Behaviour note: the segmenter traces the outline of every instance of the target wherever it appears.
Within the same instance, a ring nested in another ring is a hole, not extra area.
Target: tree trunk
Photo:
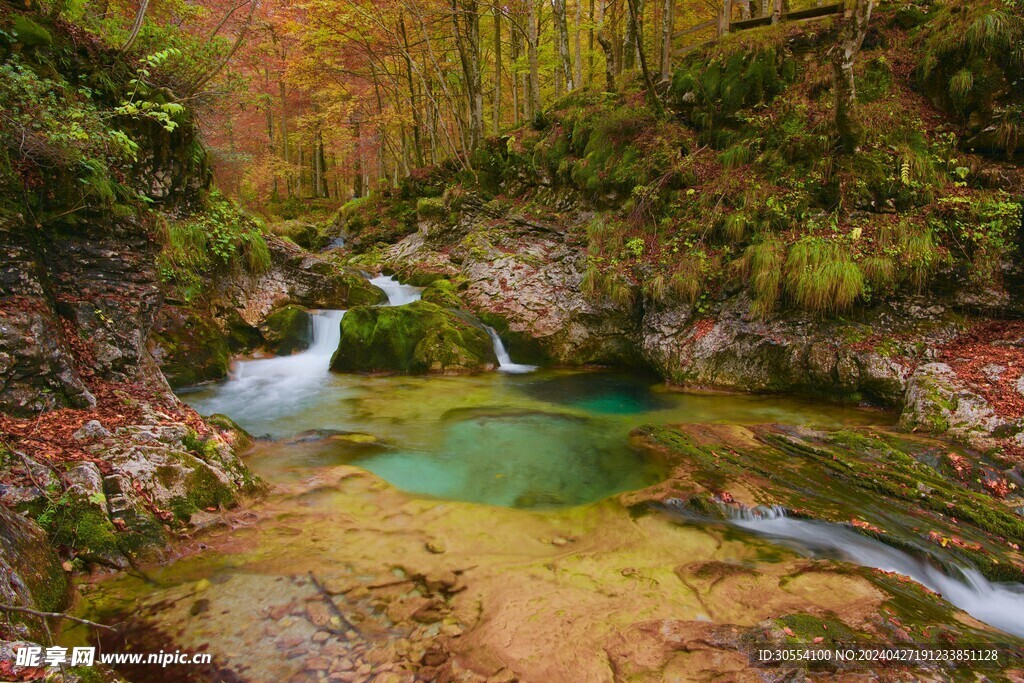
[[[855,152],[863,141],[864,129],[858,115],[854,71],[855,61],[867,33],[873,7],[873,0],[856,0],[852,15],[841,29],[839,42],[830,49],[833,72],[836,128],[841,140],[844,151],[851,153]]]
[[[413,77],[413,65],[409,49],[409,43],[404,18],[404,12],[399,13],[399,26],[404,48],[403,53],[406,66],[406,72],[408,91],[408,98],[413,124],[413,153],[416,165],[421,168],[424,164],[421,136],[421,129],[422,125],[419,108],[417,103]]]
[[[499,135],[501,126],[502,81],[501,75],[502,61],[501,22],[501,8],[496,5],[493,10],[494,24],[494,48],[495,54],[494,58],[495,68],[494,98],[492,131],[495,136]]]
[[[126,41],[122,46],[120,51],[125,52],[131,48],[137,38],[144,21],[145,15],[148,8],[149,0],[141,0],[129,36]],[[57,5],[62,7],[63,5]]]
[[[741,20],[747,20],[751,18],[751,0],[736,0],[740,8],[740,16]]]
[[[635,20],[638,15],[642,14],[643,10],[642,0],[626,0],[627,8],[627,16],[626,35],[623,48],[622,63],[624,69],[630,71],[635,69],[641,43],[639,33],[641,26],[641,21]]]
[[[570,53],[567,20],[566,0],[552,0],[552,5],[555,24],[555,33],[558,57],[559,70],[567,92],[571,92],[574,88],[572,67]]]
[[[528,97],[529,115],[532,119],[538,115],[542,107],[539,82],[539,58],[538,54],[539,40],[539,31],[536,0],[526,0],[528,9],[528,18],[527,48],[529,67],[529,82]]]
[[[615,92],[616,88],[615,79],[616,67],[613,43],[604,24],[605,12],[606,4],[611,0],[597,0],[597,40],[603,50],[605,57],[605,66],[606,88],[607,92]]]
[[[667,83],[671,78],[672,39],[674,32],[674,20],[675,0],[664,0],[663,7],[661,63],[661,80]]]
[[[772,24],[776,24],[780,22],[783,8],[783,0],[774,0],[773,4],[772,17]]]
[[[281,110],[280,127],[282,142],[281,146],[282,154],[282,158],[285,163],[286,198],[291,198],[291,174],[288,165],[290,161],[288,133],[287,118],[287,96],[286,85],[284,79],[284,74],[282,74],[278,81]]]
[[[354,165],[353,194],[354,198],[358,198],[362,197],[364,192],[361,153],[361,125],[359,120],[353,121],[354,129]]]
[[[729,34],[731,20],[732,8],[732,0],[722,0],[722,9],[719,18],[719,35],[721,36]]]
[[[594,56],[595,46],[595,0],[589,0],[589,8],[588,47],[588,77],[587,81],[588,87],[592,87],[594,82],[595,60]]]
[[[469,109],[468,151],[476,147],[483,138],[483,100],[480,55],[479,13],[477,0],[453,0],[451,4],[454,34],[462,66]],[[465,29],[460,24],[459,15],[461,14]]]
[[[574,58],[574,63],[573,82],[577,88],[583,86],[582,71],[582,6],[583,0],[576,0],[575,23]]]
[[[644,50],[640,48],[638,55],[645,84],[649,103],[656,115],[660,117],[664,115],[664,109],[659,98],[650,75]],[[631,23],[633,29],[637,40],[637,44],[642,47],[642,34],[638,19],[639,12],[637,6],[640,0],[627,0]]]

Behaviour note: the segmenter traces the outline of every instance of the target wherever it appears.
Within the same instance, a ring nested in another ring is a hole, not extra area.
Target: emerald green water
[[[664,475],[628,442],[629,431],[644,423],[714,422],[740,424],[779,422],[827,427],[888,422],[884,413],[776,397],[689,394],[670,391],[655,379],[608,372],[540,371],[525,376],[496,373],[455,377],[374,377],[319,374],[298,391],[294,383],[314,378],[283,376],[262,387],[252,385],[253,374],[183,396],[201,413],[225,412],[253,433],[284,441],[273,460],[260,462],[260,474],[273,481],[299,480],[315,468],[333,464],[353,464],[371,471],[401,489],[424,496],[521,508],[554,508],[582,504],[655,483]],[[285,381],[288,391],[271,391]]]

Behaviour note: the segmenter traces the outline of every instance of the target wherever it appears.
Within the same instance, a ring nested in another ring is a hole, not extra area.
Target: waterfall
[[[294,355],[238,361],[228,381],[223,384],[215,397],[197,403],[206,414],[219,412],[244,417],[248,420],[270,419],[295,412],[297,407],[312,399],[323,387],[329,371],[330,360],[340,341],[340,322],[345,312],[341,310],[325,310],[312,313],[312,338],[310,348]]]
[[[527,373],[536,370],[537,366],[513,363],[504,345],[496,331],[491,326],[484,326],[492,341],[495,353],[499,363],[499,371],[512,374],[516,374]]]
[[[399,306],[419,300],[422,292],[422,288],[401,284],[391,276],[380,275],[369,280],[369,282],[383,290],[387,294],[389,306]]]
[[[342,236],[338,236],[331,239],[326,248],[328,250],[335,249],[344,248],[346,244],[346,239]]]
[[[731,505],[721,505],[731,524],[769,539],[779,541],[807,555],[832,557],[859,565],[906,576],[939,594],[947,601],[983,622],[1016,636],[1024,637],[1024,583],[991,583],[973,567],[953,564],[947,574],[932,563],[837,524],[813,520],[794,519],[787,516],[784,508],[759,506],[753,508]]]

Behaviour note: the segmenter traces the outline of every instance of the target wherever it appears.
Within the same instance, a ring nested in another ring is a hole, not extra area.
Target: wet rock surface
[[[155,591],[130,576],[88,589],[86,614],[98,619],[133,612],[127,642],[171,642],[184,649],[208,649],[225,680],[346,681],[668,680],[727,674],[740,681],[800,677],[798,668],[764,669],[752,664],[750,647],[820,640],[836,646],[866,640],[895,644],[959,634],[980,642],[1007,642],[1007,636],[995,633],[933,595],[888,574],[830,561],[804,559],[769,545],[743,541],[717,527],[680,524],[667,515],[632,512],[613,500],[563,511],[531,512],[410,498],[356,467],[331,467],[281,489],[247,526],[239,521],[204,538],[200,554],[154,574],[165,588]],[[825,669],[835,676],[864,676],[863,665]],[[887,669],[896,678],[940,671]]]
[[[931,430],[971,446],[1017,453],[1024,436],[1019,420],[1024,417],[1024,405],[994,400],[959,376],[959,366],[942,380],[948,386],[943,392],[964,397],[950,415],[939,392],[921,389],[932,371],[922,369],[992,322],[964,312],[988,315],[997,304],[991,293],[976,292],[967,304],[963,292],[902,297],[863,308],[844,318],[827,319],[791,311],[760,319],[751,315],[748,297],[726,293],[698,308],[684,303],[654,303],[634,291],[624,303],[598,302],[580,292],[586,261],[582,226],[590,214],[575,207],[570,220],[561,217],[529,218],[471,197],[454,217],[421,218],[418,231],[389,248],[384,258],[402,277],[423,285],[437,279],[456,281],[459,301],[498,331],[516,361],[572,365],[603,364],[648,366],[674,385],[753,392],[792,392],[818,394],[830,400],[907,408],[906,424],[928,423]]]
[[[907,551],[973,566],[994,581],[1024,581],[1024,561],[1018,549],[1024,541],[1024,522],[1014,509],[1024,502],[1013,481],[1017,474],[1010,468],[946,443],[870,427],[828,432],[804,427],[712,425],[651,426],[635,429],[633,438],[672,468],[672,474],[661,485],[625,496],[632,501],[656,500],[698,517],[725,519],[730,508],[740,511],[758,506],[781,507],[796,517],[835,523]]]
[[[62,407],[88,408],[96,403],[86,384],[93,379],[121,382],[143,382],[156,387],[167,387],[144,344],[162,297],[153,260],[156,250],[145,224],[131,219],[117,220],[94,217],[86,229],[73,235],[31,234],[34,230],[21,215],[6,215],[0,219],[0,249],[4,256],[0,271],[0,380],[0,410],[20,416]]]

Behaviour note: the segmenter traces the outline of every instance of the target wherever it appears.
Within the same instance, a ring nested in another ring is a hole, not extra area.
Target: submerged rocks
[[[800,518],[831,522],[914,554],[929,554],[950,562],[974,566],[991,581],[1024,580],[1024,563],[1015,548],[1024,542],[1024,521],[999,497],[1012,497],[1008,482],[1011,474],[971,453],[945,443],[888,431],[864,428],[832,431],[777,425],[749,426],[696,424],[672,426],[644,426],[632,432],[635,442],[673,469],[670,480],[650,489],[626,495],[631,504],[656,500],[686,514],[720,519],[759,506],[784,508]]]
[[[331,370],[337,372],[393,372],[413,374],[430,373],[458,373],[493,370],[498,364],[490,337],[485,330],[469,317],[425,301],[418,301],[408,305],[396,307],[356,307],[347,312],[341,323],[341,341],[331,363]]]

